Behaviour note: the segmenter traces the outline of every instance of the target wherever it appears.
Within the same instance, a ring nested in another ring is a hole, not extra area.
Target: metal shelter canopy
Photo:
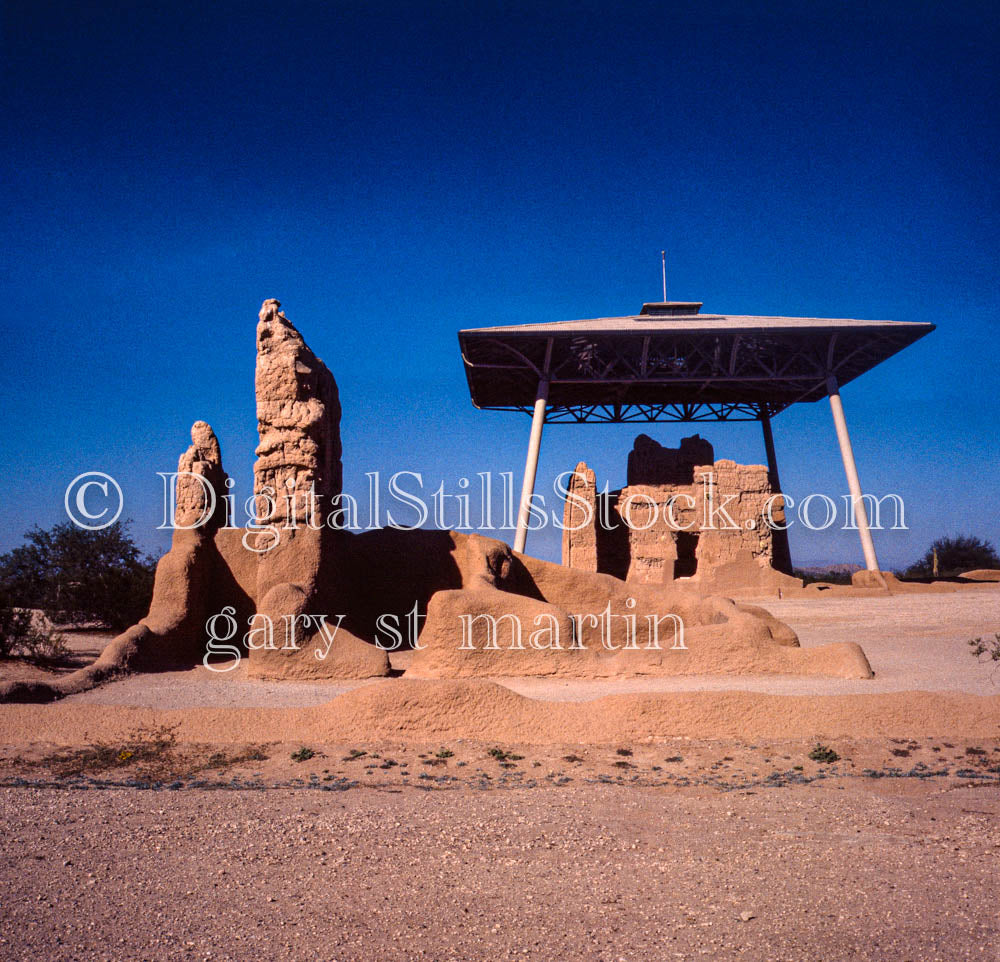
[[[817,401],[828,395],[831,373],[842,386],[933,330],[934,324],[871,320],[737,316],[699,313],[702,304],[695,302],[646,303],[639,315],[461,330],[458,335],[473,405],[482,409],[533,412],[540,380],[548,381],[546,423],[762,420],[800,401]]]
[[[828,396],[867,569],[877,573],[879,569],[839,388],[935,329],[933,324],[873,320],[701,315],[702,302],[661,302],[644,304],[640,315],[460,330],[459,340],[473,404],[482,409],[522,411],[533,415],[513,549],[524,551],[544,423],[692,422],[736,420],[761,422],[772,489],[781,491],[770,418],[795,403]],[[776,560],[790,571],[786,531],[775,529]]]

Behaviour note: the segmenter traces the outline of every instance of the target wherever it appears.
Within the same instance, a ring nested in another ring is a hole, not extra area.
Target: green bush
[[[151,598],[155,565],[153,559],[143,556],[128,534],[127,525],[119,522],[99,531],[81,529],[68,522],[46,530],[35,528],[25,534],[25,544],[0,556],[0,585],[11,607],[41,609],[53,620],[60,623],[98,621],[114,630],[121,630],[135,623],[147,614]]]
[[[852,572],[842,567],[823,571],[815,569],[807,569],[793,568],[793,575],[802,580],[805,585],[816,583],[824,583],[850,585],[852,581]]]
[[[966,571],[983,568],[991,569],[1000,568],[1000,556],[991,542],[969,535],[938,538],[920,559],[903,572],[904,576],[914,578],[929,578],[935,576],[934,569],[935,552],[937,557],[937,577],[953,577]]]
[[[833,749],[818,742],[807,756],[813,761],[824,764],[830,764],[839,760],[840,758],[839,754]]]

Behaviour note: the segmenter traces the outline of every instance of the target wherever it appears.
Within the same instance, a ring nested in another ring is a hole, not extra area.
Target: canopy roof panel
[[[458,335],[473,404],[483,409],[532,411],[540,379],[549,379],[547,422],[753,420],[780,412],[795,402],[819,400],[827,395],[827,375],[833,373],[840,384],[846,384],[936,328],[934,324],[873,320],[744,316],[700,314],[697,302],[647,304],[640,315],[460,330]]]

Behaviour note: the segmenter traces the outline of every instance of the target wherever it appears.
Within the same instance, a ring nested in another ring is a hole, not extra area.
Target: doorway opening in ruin
[[[699,533],[679,531],[677,535],[676,545],[677,555],[674,566],[674,578],[689,577],[693,576],[697,570],[697,558],[696,554],[699,537]]]

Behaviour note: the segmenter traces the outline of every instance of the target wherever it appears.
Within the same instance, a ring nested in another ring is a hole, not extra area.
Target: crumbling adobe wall
[[[313,485],[326,504],[342,490],[341,441],[339,431],[341,409],[336,381],[330,371],[306,344],[300,333],[280,310],[280,302],[269,298],[261,307],[256,334],[255,392],[259,439],[254,470],[255,495],[277,492],[279,499],[293,490],[305,494]],[[297,498],[293,504],[297,521],[306,522],[306,505],[304,498]],[[259,514],[263,521],[270,521],[285,508],[276,501],[272,512]]]
[[[696,475],[699,465],[711,464],[714,459],[714,451],[711,443],[697,434],[682,439],[678,448],[674,449],[663,446],[647,435],[641,434],[636,437],[627,460],[627,485],[685,486],[691,484]]]
[[[864,679],[873,675],[862,648],[851,642],[802,649],[793,631],[765,610],[716,596],[704,595],[689,587],[628,584],[611,576],[580,571],[515,553],[502,542],[464,535],[477,558],[486,557],[485,569],[462,590],[443,590],[432,595],[419,648],[404,676],[418,678],[549,676],[573,678],[598,678],[703,674],[791,674]],[[670,615],[683,623],[683,647],[679,647]],[[659,622],[658,647],[653,647],[650,617]]]
[[[259,677],[368,677],[388,674],[388,656],[341,625],[329,647],[320,628],[302,624],[294,640],[288,636],[288,617],[325,614],[335,623],[337,614],[345,611],[344,533],[322,522],[335,507],[342,490],[341,440],[339,430],[341,410],[335,378],[272,299],[265,301],[259,314],[255,379],[259,441],[254,473],[256,523],[263,529],[272,525],[278,536],[264,529],[256,538],[261,551],[257,570],[256,607],[276,628],[273,647],[256,648],[249,653],[250,673]]]
[[[179,457],[171,549],[158,560],[149,614],[111,641],[93,664],[48,683],[10,683],[0,686],[0,702],[45,702],[85,690],[129,672],[155,670],[190,665],[204,656],[205,619],[228,603],[244,617],[252,610],[252,601],[220,553],[216,541],[236,532],[223,532],[225,479],[218,441],[209,424],[198,420],[191,428],[191,446]]]
[[[595,572],[599,570],[596,525],[587,522],[587,518],[595,519],[598,507],[595,472],[581,460],[570,478],[568,486],[571,496],[567,497],[562,538],[562,557],[564,565],[583,571]]]
[[[564,512],[563,565],[608,573],[634,584],[668,584],[682,577],[709,591],[746,587],[800,587],[800,582],[774,569],[775,533],[768,521],[767,508],[775,524],[784,522],[783,502],[771,486],[767,468],[761,465],[741,465],[729,460],[715,460],[711,444],[697,435],[682,440],[678,449],[665,448],[644,434],[638,436],[628,459],[628,485],[621,490],[599,493],[592,471],[581,461],[571,482]],[[588,514],[583,502],[591,507],[590,523],[582,524]]]

